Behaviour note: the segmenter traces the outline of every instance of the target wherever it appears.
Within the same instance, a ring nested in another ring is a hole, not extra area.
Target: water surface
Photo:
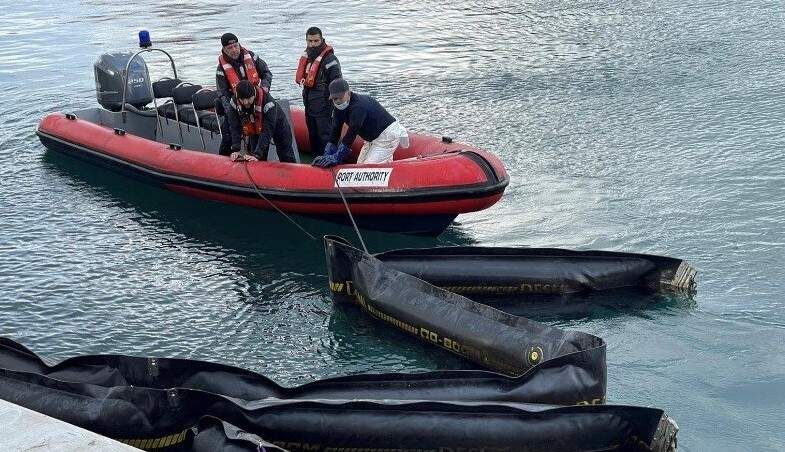
[[[367,233],[370,249],[457,244],[553,246],[658,253],[686,259],[701,270],[695,298],[640,297],[626,310],[609,303],[572,312],[532,311],[531,315],[552,324],[596,334],[608,341],[608,402],[662,407],[679,422],[681,450],[782,450],[785,397],[785,303],[782,296],[785,193],[784,91],[780,80],[785,72],[784,10],[780,2],[600,2],[596,1],[462,2],[268,2],[243,12],[218,2],[200,1],[147,5],[98,1],[0,6],[0,222],[0,332],[55,360],[84,353],[120,353],[206,359],[257,370],[286,385],[334,375],[467,367],[465,363],[366,318],[353,309],[330,304],[321,244],[312,242],[278,215],[198,201],[168,193],[45,150],[33,133],[42,114],[95,106],[92,64],[102,52],[133,49],[138,29],[150,29],[154,42],[174,54],[182,79],[212,85],[220,35],[229,29],[268,62],[274,74],[273,91],[280,98],[299,98],[293,75],[307,26],[320,25],[342,62],[344,73],[357,91],[373,94],[411,130],[449,136],[497,152],[506,164],[512,180],[503,201],[487,211],[462,216],[438,239]],[[349,228],[312,220],[301,221],[313,234],[353,234]],[[149,60],[152,73],[169,76],[164,62]]]

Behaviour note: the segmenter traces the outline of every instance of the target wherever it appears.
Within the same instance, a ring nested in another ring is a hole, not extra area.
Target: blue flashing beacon
[[[139,44],[140,48],[148,48],[152,46],[152,42],[151,41],[149,32],[146,30],[141,30],[138,34],[139,40]]]

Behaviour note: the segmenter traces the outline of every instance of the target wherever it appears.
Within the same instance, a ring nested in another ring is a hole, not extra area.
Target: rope
[[[305,234],[313,240],[317,240],[316,237],[311,234],[300,225],[292,218],[279,208],[263,194],[255,182],[248,169],[247,161],[242,161],[246,174],[249,180],[252,184],[257,194],[265,201],[271,205],[271,206],[285,217]]]
[[[361,244],[363,249],[366,254],[370,254],[366,246],[362,236],[357,226],[348,204],[341,189],[340,185],[337,177],[338,173],[333,171],[335,184],[338,189],[338,191],[347,211],[352,224]]]

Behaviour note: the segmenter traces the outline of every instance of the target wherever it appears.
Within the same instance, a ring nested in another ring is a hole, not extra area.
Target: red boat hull
[[[396,150],[395,161],[388,164],[340,165],[329,170],[305,164],[273,162],[234,162],[223,156],[185,149],[176,150],[167,145],[130,134],[118,134],[111,128],[55,112],[41,119],[38,131],[42,143],[51,149],[102,163],[111,167],[140,176],[172,191],[200,198],[264,209],[272,209],[270,202],[285,212],[321,216],[344,216],[346,212],[336,184],[336,176],[342,169],[349,181],[341,184],[341,190],[356,217],[428,217],[453,218],[459,214],[488,208],[500,199],[509,180],[503,165],[494,154],[460,143],[448,143],[436,137],[410,134],[410,148]],[[307,134],[302,110],[292,109],[292,119],[299,149],[308,149]],[[363,143],[359,139],[353,145],[354,159]],[[372,180],[371,186],[364,186],[362,180]],[[362,181],[353,185],[352,176]],[[376,184],[376,178],[385,182]],[[258,195],[260,191],[267,200]]]

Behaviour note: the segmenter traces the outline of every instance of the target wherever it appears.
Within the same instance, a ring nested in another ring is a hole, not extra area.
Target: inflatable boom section
[[[188,360],[102,355],[75,357],[51,366],[20,344],[0,337],[0,398],[145,450],[166,451],[282,451],[365,452],[546,451],[648,450],[667,452],[675,447],[677,427],[660,409],[603,405],[566,406],[538,405],[499,401],[504,397],[497,393],[494,401],[459,401],[461,394],[453,390],[453,400],[416,399],[429,393],[422,389],[426,377],[415,375],[391,378],[393,388],[408,378],[414,383],[412,392],[386,389],[388,377],[362,375],[316,382],[296,388],[284,389],[259,374],[223,365]],[[428,385],[458,387],[458,383],[435,373],[427,374]],[[472,372],[461,390],[471,393]],[[390,398],[396,394],[408,394],[410,398]]]
[[[452,247],[397,250],[376,254],[376,258],[393,268],[455,293],[473,295],[566,294],[622,288],[639,288],[645,290],[682,293],[692,291],[695,286],[696,270],[683,260],[655,255],[602,251],[579,251],[551,248]]]
[[[341,239],[326,236],[325,243],[331,291],[335,300],[355,303],[370,315],[429,343],[450,351],[491,370],[514,376],[540,375],[546,378],[530,380],[532,390],[543,393],[573,393],[572,403],[580,403],[582,397],[592,393],[591,400],[603,402],[605,394],[605,343],[601,338],[581,332],[566,331],[506,313],[435,286],[414,276],[397,270],[376,257],[358,250]],[[542,386],[535,389],[535,381]]]

